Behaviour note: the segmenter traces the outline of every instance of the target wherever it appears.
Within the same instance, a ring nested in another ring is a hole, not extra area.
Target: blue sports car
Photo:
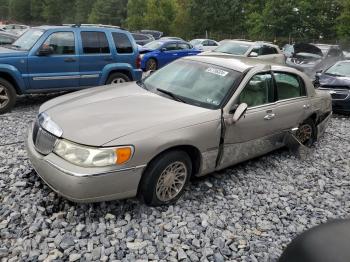
[[[157,40],[147,44],[139,49],[141,56],[141,68],[145,71],[156,70],[173,61],[179,58],[187,56],[196,55],[202,51],[195,48],[190,44],[184,41],[174,40]]]

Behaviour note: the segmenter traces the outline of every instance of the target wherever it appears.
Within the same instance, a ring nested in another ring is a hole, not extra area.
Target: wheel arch
[[[107,76],[105,83],[107,82],[110,76],[114,73],[120,73],[124,74],[129,77],[129,78],[132,82],[133,78],[133,77],[130,71],[126,69],[116,69],[111,71],[110,71],[108,75]]]
[[[18,84],[15,78],[10,74],[6,72],[0,72],[0,78],[2,78],[6,80],[7,81],[12,84],[15,90],[17,95],[21,95],[23,93],[18,85]]]
[[[191,177],[192,177],[199,173],[201,169],[202,161],[202,156],[200,150],[196,147],[192,145],[187,145],[183,144],[185,145],[179,145],[173,146],[163,150],[154,156],[152,158],[149,162],[150,163],[156,159],[163,154],[166,154],[167,152],[176,151],[183,151],[188,154],[191,160],[192,164],[192,170]],[[142,174],[140,182],[138,186],[138,188],[137,192],[139,193],[140,187],[141,184],[144,176],[147,171],[148,167],[146,167]]]

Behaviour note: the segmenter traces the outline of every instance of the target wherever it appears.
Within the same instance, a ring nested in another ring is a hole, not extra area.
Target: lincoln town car
[[[28,154],[35,171],[52,190],[74,202],[92,202],[128,198],[137,196],[148,205],[154,206],[174,203],[182,194],[191,177],[206,175],[286,146],[292,136],[300,146],[311,147],[323,134],[332,114],[332,103],[330,93],[315,89],[312,83],[305,74],[295,69],[255,59],[243,58],[239,59],[227,56],[218,56],[214,55],[185,57],[169,64],[140,81],[117,84],[83,90],[61,96],[47,102],[40,107],[38,115],[33,124],[29,129],[26,141]]]

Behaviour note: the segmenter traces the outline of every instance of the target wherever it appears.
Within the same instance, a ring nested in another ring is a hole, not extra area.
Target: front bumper
[[[145,166],[141,166],[130,168],[126,168],[119,170],[109,170],[98,168],[85,168],[73,165],[53,153],[45,156],[37,152],[32,141],[32,130],[30,127],[26,141],[26,147],[29,158],[36,172],[49,187],[57,193],[74,202],[95,202],[111,200],[128,198],[136,196],[139,183]]]
[[[134,69],[133,72],[133,81],[138,81],[142,79],[143,70],[141,69]]]

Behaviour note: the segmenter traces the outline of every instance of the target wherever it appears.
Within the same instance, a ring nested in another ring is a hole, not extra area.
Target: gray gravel
[[[72,261],[111,260],[134,261],[162,260],[175,261],[276,261],[285,246],[297,234],[311,227],[335,218],[346,218],[350,212],[350,196],[349,192],[350,180],[350,117],[335,116],[324,137],[305,160],[299,160],[286,150],[280,150],[264,157],[247,162],[202,179],[193,181],[182,199],[174,206],[158,208],[150,208],[133,199],[93,204],[74,204],[63,199],[51,191],[36,175],[27,159],[23,141],[27,126],[35,116],[40,104],[53,96],[22,97],[12,113],[0,115],[0,261],[48,261],[55,260]]]

